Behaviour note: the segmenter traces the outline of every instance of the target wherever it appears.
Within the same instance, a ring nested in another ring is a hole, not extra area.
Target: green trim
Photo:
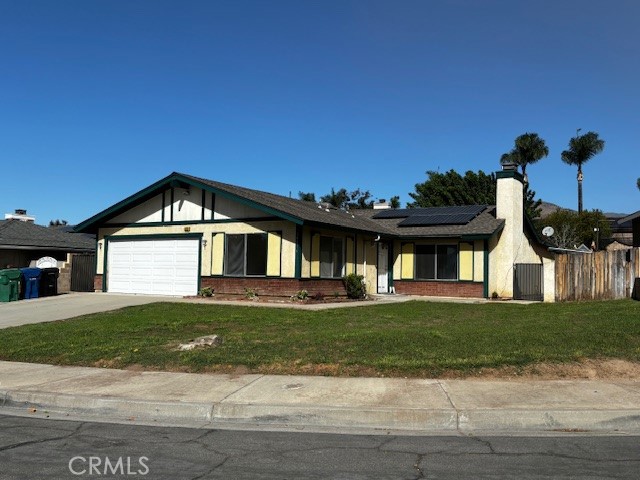
[[[96,231],[99,225],[104,223],[107,219],[112,218],[130,208],[135,204],[140,203],[160,194],[160,190],[164,187],[168,186],[172,187],[171,200],[171,220],[173,220],[173,187],[184,188],[189,186],[193,186],[233,200],[237,202],[264,212],[279,218],[290,221],[297,224],[302,225],[304,222],[301,218],[282,212],[276,209],[219,189],[205,183],[194,180],[174,172],[168,176],[158,181],[95,215],[77,225],[74,230],[78,232],[90,233]],[[212,212],[216,209],[212,205]]]
[[[103,286],[102,291],[107,293],[108,273],[108,257],[107,252],[111,241],[145,240],[166,239],[175,238],[173,239],[199,238],[198,259],[197,284],[197,291],[196,293],[200,291],[201,281],[202,259],[202,242],[203,234],[199,233],[186,233],[182,234],[158,234],[136,235],[109,235],[103,237],[105,246],[104,248],[103,271]]]
[[[103,255],[104,253],[103,264],[103,273],[102,292],[107,292],[108,271],[107,269],[108,263],[107,265],[108,253],[107,255],[109,243],[107,240],[107,237],[103,237],[104,245],[104,249]]]
[[[394,241],[389,241],[388,244],[388,289],[390,292],[393,287],[394,283],[394,279],[393,274],[394,266],[393,259],[394,261],[393,250]]]
[[[253,223],[263,221],[281,221],[281,219],[274,217],[265,217],[261,218],[252,218],[230,219],[209,220],[199,221],[190,220],[170,222],[151,222],[129,223],[114,223],[112,224],[108,223],[101,226],[102,229],[113,228],[136,228],[175,225],[175,226],[184,225],[220,224],[229,223],[247,223],[251,222]]]
[[[488,240],[484,240],[484,270],[483,274],[484,278],[483,277],[484,288],[483,293],[485,298],[489,298],[489,255]]]
[[[302,252],[303,234],[303,230],[300,225],[296,225],[295,238],[295,270],[294,275],[296,279],[300,279],[302,276]]]
[[[199,237],[202,238],[203,234],[201,233],[168,233],[166,234],[151,234],[129,235],[110,235],[103,237],[107,241],[130,240],[142,239],[140,240],[149,239],[166,239],[173,238],[177,239],[190,238],[195,238]]]

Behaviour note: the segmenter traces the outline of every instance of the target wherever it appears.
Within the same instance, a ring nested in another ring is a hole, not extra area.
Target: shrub
[[[257,289],[245,287],[244,289],[245,291],[245,298],[253,300],[258,298],[258,293]]]
[[[303,290],[298,291],[293,297],[292,295],[292,300],[306,300],[309,296],[308,291],[303,289]]]
[[[364,281],[364,277],[362,275],[352,274],[347,274],[343,279],[345,286],[348,298],[353,299],[361,299],[366,297],[366,285]]]
[[[200,290],[199,295],[203,297],[212,297],[214,293],[214,289],[211,287],[205,287]]]

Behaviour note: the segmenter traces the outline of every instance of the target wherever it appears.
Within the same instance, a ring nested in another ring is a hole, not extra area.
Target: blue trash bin
[[[26,299],[38,298],[39,294],[39,288],[40,278],[43,271],[39,268],[22,268],[21,271],[22,275],[23,287],[22,291],[23,293],[23,298]]]

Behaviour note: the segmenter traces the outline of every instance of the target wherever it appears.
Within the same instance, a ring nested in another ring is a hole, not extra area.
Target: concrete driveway
[[[72,293],[58,296],[9,302],[0,302],[0,329],[15,326],[66,319],[82,315],[118,309],[125,307],[164,301],[180,301],[178,297],[164,297],[140,295],[128,295],[97,293]]]

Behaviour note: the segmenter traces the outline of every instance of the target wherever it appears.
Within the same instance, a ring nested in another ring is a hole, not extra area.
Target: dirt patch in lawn
[[[640,380],[640,363],[617,359],[608,359],[600,360],[588,359],[578,362],[553,364],[547,363],[542,363],[519,367],[484,368],[474,372],[447,371],[439,378],[452,379],[506,380],[522,381],[537,380],[608,380],[616,379],[633,380]]]
[[[484,368],[476,371],[459,371],[451,370],[436,374],[425,372],[409,376],[386,371],[382,372],[372,367],[358,366],[344,366],[337,364],[322,364],[278,363],[250,368],[244,365],[217,364],[194,370],[184,365],[167,366],[162,369],[136,364],[122,367],[132,371],[165,371],[185,373],[191,372],[198,373],[227,374],[234,377],[250,374],[277,375],[298,375],[344,377],[426,378],[433,379],[454,379],[514,381],[559,380],[640,380],[640,363],[617,359],[601,360],[590,359],[578,362],[554,364],[542,363],[521,367]],[[113,362],[102,361],[93,366],[114,368]]]

